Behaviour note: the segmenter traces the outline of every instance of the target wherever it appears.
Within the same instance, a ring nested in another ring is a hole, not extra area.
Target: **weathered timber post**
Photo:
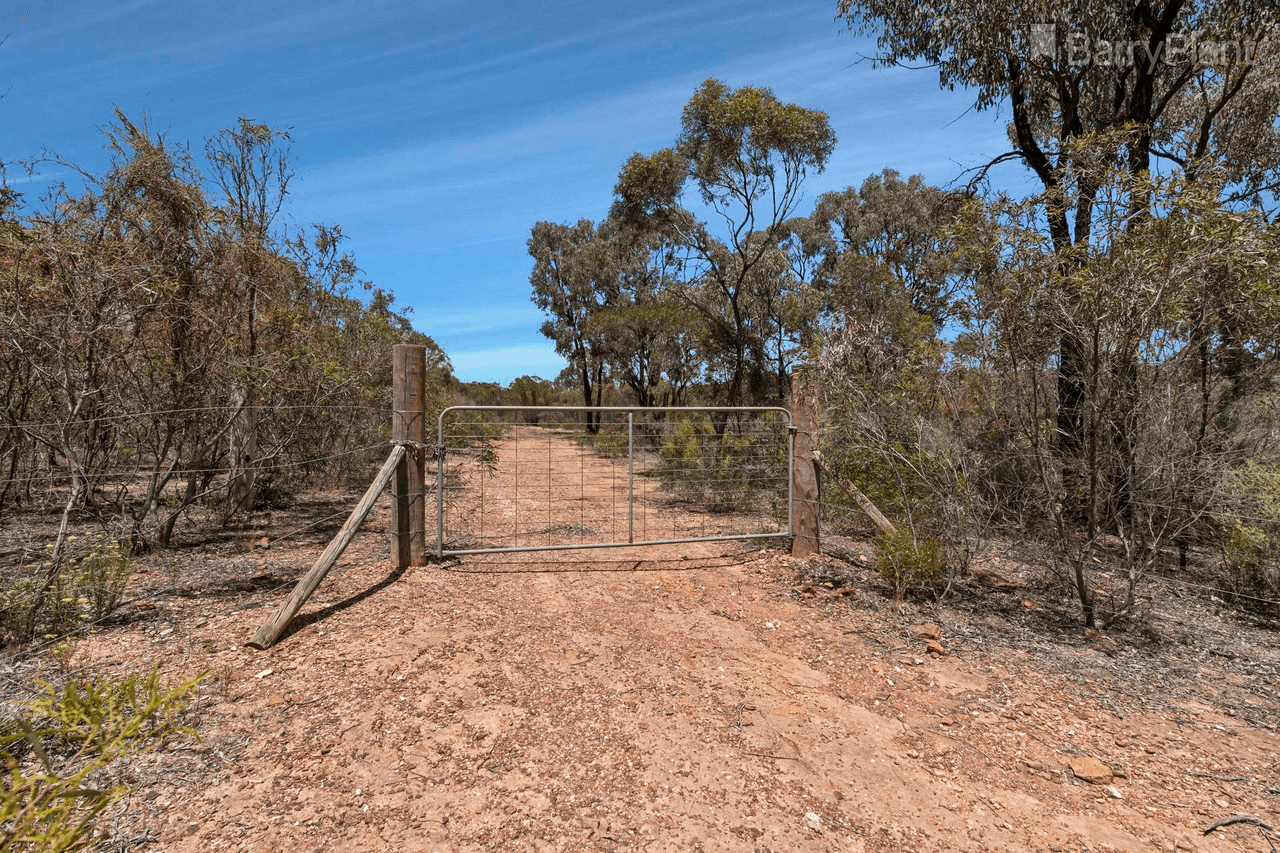
[[[425,514],[425,404],[426,346],[403,344],[393,347],[393,406],[392,441],[406,443],[407,450],[396,469],[393,485],[391,540],[392,560],[397,568],[426,565]]]
[[[308,572],[299,582],[291,594],[261,626],[247,645],[257,649],[266,649],[276,641],[338,560],[377,501],[394,477],[394,472],[408,455],[405,447],[395,447],[370,486],[335,537],[330,542]]]
[[[793,371],[792,406],[792,422],[794,433],[792,476],[792,514],[793,526],[792,557],[804,559],[820,553],[819,506],[820,491],[819,474],[815,456],[818,430],[816,403],[805,372],[798,368]]]

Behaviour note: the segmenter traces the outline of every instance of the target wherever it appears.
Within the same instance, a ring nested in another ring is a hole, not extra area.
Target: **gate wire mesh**
[[[595,548],[789,536],[792,437],[789,411],[780,408],[460,407],[447,408],[438,419],[437,515],[438,555]]]

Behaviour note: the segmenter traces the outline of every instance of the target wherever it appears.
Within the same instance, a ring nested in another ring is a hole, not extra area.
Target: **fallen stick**
[[[263,623],[250,641],[245,645],[258,649],[266,649],[275,642],[340,557],[388,484],[406,450],[403,445],[397,445],[393,449],[376,477],[338,533],[325,549],[285,602]]]
[[[1274,832],[1273,827],[1261,819],[1252,815],[1242,814],[1238,814],[1217,821],[1206,828],[1203,834],[1207,835],[1217,829],[1227,826],[1239,823],[1249,823],[1257,825],[1269,832]]]
[[[1193,777],[1210,779],[1215,781],[1234,782],[1246,781],[1246,777],[1240,776],[1227,776],[1217,775],[1189,769],[1184,772]]]

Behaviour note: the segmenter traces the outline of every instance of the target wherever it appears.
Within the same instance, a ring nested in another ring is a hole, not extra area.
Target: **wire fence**
[[[156,587],[144,593],[119,602],[107,613],[95,618],[83,620],[73,628],[48,636],[42,636],[38,641],[19,648],[0,658],[0,664],[8,664],[23,658],[34,656],[54,648],[70,639],[80,636],[106,623],[119,619],[121,611],[128,607],[151,602],[178,594],[178,584]],[[325,523],[348,516],[351,511],[344,509],[272,537],[271,544],[276,546]],[[296,584],[296,579],[289,578],[255,592],[258,598],[269,598],[276,593]],[[32,595],[21,599],[10,599],[6,604],[17,602],[29,604],[34,602],[36,596]],[[250,605],[243,605],[227,612],[234,612]]]
[[[454,418],[447,423],[444,466],[434,473],[443,487],[438,500],[432,500],[438,481],[430,475],[425,483],[428,513],[443,508],[438,518],[428,517],[428,531],[436,521],[450,549],[534,549],[740,537],[778,536],[787,532],[789,472],[787,419],[778,416],[680,415],[652,412],[627,420],[621,412],[543,414],[522,410]],[[873,531],[860,507],[837,500],[817,500],[825,531],[859,535]],[[254,466],[262,472],[317,466],[386,449],[390,442],[382,442]],[[1280,607],[1275,599],[1147,570],[1145,578],[1236,600]],[[321,405],[284,408],[375,414],[389,424],[390,407]],[[20,653],[38,652],[113,618],[111,613],[39,643]],[[235,407],[223,406],[114,415],[104,420],[229,411]],[[274,546],[348,513],[345,509],[271,537]],[[95,472],[99,478],[153,477],[158,466]],[[232,472],[231,466],[181,468],[182,474],[220,475]],[[170,586],[121,602],[120,607],[173,593]],[[1280,523],[1278,518],[1232,512],[1231,518],[1267,524]],[[1,480],[0,484],[65,479],[66,474]],[[1181,512],[1185,507],[1149,503],[1150,508]],[[39,549],[17,546],[25,562]],[[261,593],[270,594],[294,583],[289,580]],[[8,427],[60,426],[57,421]],[[10,600],[30,604],[36,594]],[[28,531],[34,542],[41,532]]]
[[[388,446],[386,441],[359,447],[301,459],[281,462],[259,461],[252,463],[252,469],[256,472],[266,473],[321,465],[325,463],[357,455]],[[92,470],[84,476],[97,484],[103,484],[112,480],[136,480],[164,474],[168,467],[167,463],[153,466],[111,470]],[[35,475],[13,478],[0,478],[0,485],[43,482],[52,483],[66,482],[70,475],[66,472],[48,472]],[[230,466],[177,466],[174,471],[182,476],[195,475],[215,476],[219,474],[226,474],[245,469],[245,464],[234,468]]]
[[[34,430],[45,429],[63,429],[71,427],[89,427],[137,419],[170,417],[176,415],[237,412],[246,409],[244,405],[219,405],[155,410],[105,415],[88,415],[69,420],[35,422],[13,421],[0,424],[0,429]],[[391,408],[383,406],[337,404],[316,404],[282,405],[258,406],[259,411],[277,413],[313,410],[318,411],[355,411],[385,414],[389,420]]]

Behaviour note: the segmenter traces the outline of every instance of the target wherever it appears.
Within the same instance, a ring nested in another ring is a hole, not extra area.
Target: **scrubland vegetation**
[[[99,173],[53,158],[69,177],[36,200],[0,184],[0,522],[13,530],[44,517],[48,536],[8,536],[0,569],[0,643],[11,649],[69,634],[113,612],[140,556],[365,473],[388,439],[392,344],[426,344],[433,408],[456,402],[521,405],[788,405],[795,379],[820,402],[825,516],[838,533],[856,504],[840,483],[853,484],[894,522],[878,539],[877,568],[901,596],[944,596],[994,542],[1013,543],[1094,630],[1140,614],[1151,577],[1176,577],[1274,621],[1280,604],[1280,207],[1280,26],[1264,3],[1083,3],[1080,21],[1054,23],[1059,45],[1081,30],[1156,46],[1194,32],[1202,43],[1250,43],[1255,53],[1165,54],[1159,62],[1117,63],[1068,53],[1032,54],[1026,38],[1038,19],[972,0],[941,19],[914,1],[840,0],[839,17],[879,38],[880,64],[930,64],[944,85],[972,90],[976,107],[1008,114],[1010,148],[945,187],[885,169],[848,188],[810,194],[838,144],[825,113],[780,101],[770,89],[708,80],[691,95],[672,146],[626,159],[600,219],[531,226],[532,300],[547,315],[542,330],[569,364],[553,381],[526,375],[507,385],[457,382],[444,353],[387,291],[363,279],[337,225],[296,228],[282,214],[292,173],[289,133],[245,118],[193,152],[119,112],[103,133],[111,164]],[[195,682],[165,683],[155,671],[111,680],[72,675],[0,720],[0,757],[7,769],[0,809],[0,850],[75,850],[93,842],[94,819],[124,790],[109,780],[112,762],[185,732],[180,710]],[[676,423],[658,448],[658,476],[674,497],[731,512],[752,480],[733,431]],[[991,169],[1027,169],[1036,191],[1019,198],[989,188]]]

